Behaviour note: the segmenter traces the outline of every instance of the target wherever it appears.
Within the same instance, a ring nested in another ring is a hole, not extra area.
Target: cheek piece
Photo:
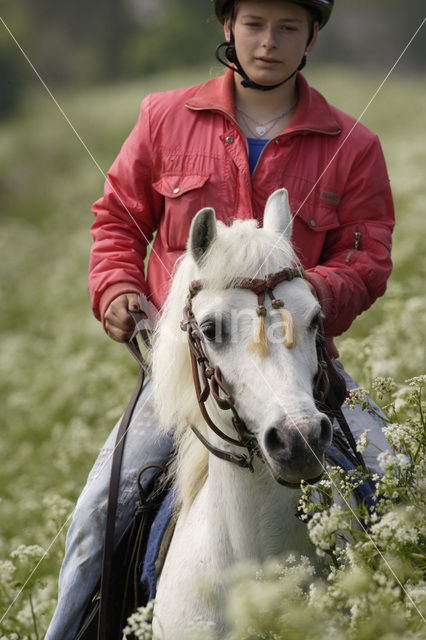
[[[235,46],[235,38],[231,27],[230,41],[223,42],[217,46],[215,53],[216,59],[222,64],[233,71],[239,73],[242,77],[241,85],[246,88],[251,88],[263,91],[270,91],[284,84],[294,77],[296,73],[305,67],[307,59],[306,53],[304,54],[300,63],[296,70],[283,81],[274,85],[262,85],[255,82],[250,79],[241,65],[238,59]],[[310,35],[306,47],[307,48],[312,40],[314,29],[314,21],[312,21]],[[222,48],[225,48],[225,56],[226,60],[222,58],[220,52]]]

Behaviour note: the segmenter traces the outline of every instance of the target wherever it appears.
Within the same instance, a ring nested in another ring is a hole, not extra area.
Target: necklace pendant
[[[258,126],[255,128],[257,136],[263,136],[266,132],[266,127],[264,126]]]

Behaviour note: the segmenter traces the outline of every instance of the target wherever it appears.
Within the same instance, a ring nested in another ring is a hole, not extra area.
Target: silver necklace
[[[281,114],[274,118],[266,122],[259,122],[252,118],[251,116],[240,109],[237,108],[237,110],[243,117],[250,132],[260,138],[264,136],[273,128],[278,121],[290,113],[294,109],[297,104],[297,100],[290,108]],[[255,124],[255,133],[247,121],[249,120]]]

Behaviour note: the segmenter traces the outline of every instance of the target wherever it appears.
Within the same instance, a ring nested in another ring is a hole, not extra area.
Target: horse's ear
[[[283,188],[272,193],[269,197],[265,207],[263,224],[264,228],[272,230],[284,236],[289,242],[292,229],[292,219],[287,190]]]
[[[215,210],[211,208],[202,208],[195,216],[192,221],[188,241],[188,248],[197,264],[202,258],[217,235]]]

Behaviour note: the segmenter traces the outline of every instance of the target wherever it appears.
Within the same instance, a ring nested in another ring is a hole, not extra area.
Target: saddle
[[[108,589],[105,589],[105,557],[103,567],[102,576],[93,593],[84,615],[75,640],[121,640],[128,618],[138,607],[146,605],[155,595],[157,573],[162,569],[158,560],[160,556],[164,562],[165,552],[160,553],[161,546],[165,544],[165,540],[170,540],[173,531],[172,512],[172,493],[168,481],[167,465],[152,464],[143,467],[139,472],[137,482],[139,495],[132,520],[113,551],[107,571],[109,575]],[[146,491],[142,488],[140,480],[143,474],[152,467],[156,471]],[[169,537],[163,537],[169,527]],[[159,514],[161,520],[155,520]]]

